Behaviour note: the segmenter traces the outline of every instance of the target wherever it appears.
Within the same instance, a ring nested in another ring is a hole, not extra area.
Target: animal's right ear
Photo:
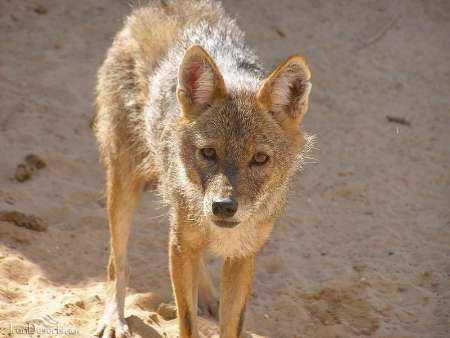
[[[200,45],[194,45],[186,51],[178,71],[178,83],[176,92],[178,103],[180,104],[183,114],[188,117],[194,117],[200,114],[203,109],[214,100],[220,97],[224,97],[227,93],[224,80],[217,66],[205,50]]]

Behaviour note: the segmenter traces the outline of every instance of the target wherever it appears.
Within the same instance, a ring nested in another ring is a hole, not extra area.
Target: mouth
[[[240,222],[233,221],[217,220],[212,221],[218,226],[224,228],[233,228],[237,226]]]

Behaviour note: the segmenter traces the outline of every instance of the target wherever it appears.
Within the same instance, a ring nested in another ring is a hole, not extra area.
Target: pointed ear
[[[205,50],[198,45],[193,45],[186,51],[178,71],[177,99],[181,107],[184,114],[189,117],[194,117],[199,114],[203,108],[217,98],[225,96],[227,92],[223,78],[217,66]]]
[[[308,108],[308,100],[312,85],[310,81],[311,75],[310,71],[304,59],[299,56],[292,56],[287,60],[276,68],[268,78],[263,83],[257,94],[257,100],[263,107],[272,113],[274,117],[282,126],[291,125],[298,126],[302,119]]]

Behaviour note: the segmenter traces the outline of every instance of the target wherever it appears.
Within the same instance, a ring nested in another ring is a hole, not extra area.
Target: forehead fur
[[[283,131],[277,122],[266,112],[262,111],[256,100],[255,93],[241,90],[232,92],[224,99],[216,102],[197,119],[195,128],[199,138],[205,138],[218,139],[221,144],[230,144],[234,142],[236,146],[250,146],[260,144],[266,144],[274,147],[283,142]]]

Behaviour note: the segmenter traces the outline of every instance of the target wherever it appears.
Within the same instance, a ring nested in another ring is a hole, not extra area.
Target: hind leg
[[[108,281],[105,311],[98,325],[95,335],[99,337],[108,338],[122,338],[132,336],[124,318],[124,307],[127,279],[127,248],[132,216],[142,189],[142,183],[134,176],[129,168],[118,163],[114,166],[110,167],[107,173],[107,204],[109,224],[111,239],[110,237],[111,250],[108,268]],[[127,161],[120,161],[123,163]]]
[[[219,304],[217,292],[214,286],[210,272],[203,257],[199,261],[199,278],[198,301],[198,306],[200,310],[203,315],[208,315],[218,320],[218,314]]]

